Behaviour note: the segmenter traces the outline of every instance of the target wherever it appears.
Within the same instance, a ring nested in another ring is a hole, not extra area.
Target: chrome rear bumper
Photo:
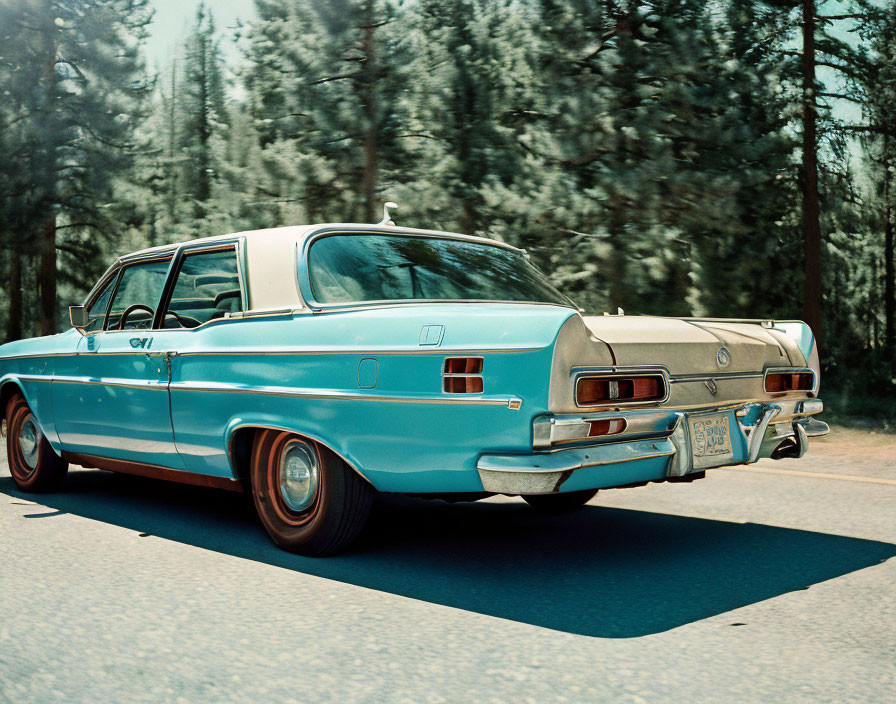
[[[556,493],[576,473],[583,469],[634,463],[627,483],[680,478],[704,470],[695,468],[685,411],[648,410],[597,414],[585,417],[577,416],[538,418],[533,425],[533,441],[536,451],[530,454],[482,454],[478,460],[477,469],[485,491],[508,494],[535,494]],[[723,463],[730,465],[753,463],[762,458],[802,457],[808,449],[808,437],[822,435],[829,431],[827,425],[808,416],[823,411],[821,400],[813,399],[790,404],[786,411],[780,403],[749,403],[733,408],[736,421],[731,430],[732,442],[740,446],[733,462]],[[626,432],[620,436],[608,436],[605,440],[563,449],[549,449],[553,443],[564,443],[581,424],[610,417],[626,419]],[[654,476],[657,465],[656,460],[661,460],[666,466],[660,477]],[[638,466],[644,467],[644,477],[638,474]]]

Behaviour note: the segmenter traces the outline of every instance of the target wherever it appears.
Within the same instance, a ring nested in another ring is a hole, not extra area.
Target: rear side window
[[[170,258],[142,263],[133,264],[124,269],[119,281],[109,312],[108,330],[124,329],[142,329],[151,327],[153,318],[161,297],[170,263]],[[122,315],[127,312],[127,319],[122,322]]]
[[[318,303],[346,303],[372,301],[427,300],[472,300],[542,302],[566,306],[571,305],[520,252],[487,243],[446,238],[375,234],[348,234],[323,237],[312,244],[309,254],[309,277],[314,296]]]
[[[244,309],[238,271],[236,249],[230,249],[187,254],[181,264],[164,318],[163,328],[193,328],[210,321]]]

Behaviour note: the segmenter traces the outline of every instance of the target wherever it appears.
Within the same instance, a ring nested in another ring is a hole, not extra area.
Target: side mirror
[[[88,314],[86,308],[83,306],[69,306],[69,312],[70,322],[73,327],[83,332],[84,328],[86,328],[89,322]]]

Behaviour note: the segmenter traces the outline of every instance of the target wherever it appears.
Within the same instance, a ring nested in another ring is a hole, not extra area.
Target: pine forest
[[[0,0],[0,330],[7,341],[68,328],[67,305],[79,303],[115,256],[144,247],[243,230],[319,222],[377,222],[385,200],[398,202],[397,224],[487,236],[525,248],[559,288],[587,312],[807,320],[819,339],[827,406],[842,416],[863,415],[896,423],[896,0],[256,0],[255,18],[232,28],[216,25],[213,2],[201,5],[168,66],[149,70],[144,48],[153,10],[149,0]]]

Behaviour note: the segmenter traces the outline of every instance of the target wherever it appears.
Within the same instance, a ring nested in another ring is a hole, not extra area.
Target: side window
[[[118,277],[114,276],[106,285],[98,297],[94,299],[88,310],[88,324],[85,329],[88,332],[98,331],[102,329],[109,304]]]
[[[139,329],[150,328],[163,290],[171,258],[130,265],[123,270],[109,312],[107,330],[125,329]],[[124,313],[128,313],[126,319],[122,320]]]
[[[238,272],[236,250],[231,249],[187,254],[182,261],[164,318],[163,328],[193,328],[212,320],[223,317],[228,313],[243,311],[243,305]]]

